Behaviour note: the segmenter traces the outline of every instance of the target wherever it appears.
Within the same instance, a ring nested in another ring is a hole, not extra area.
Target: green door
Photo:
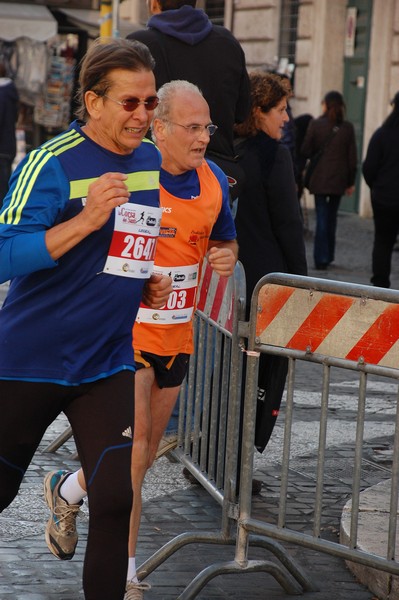
[[[351,38],[354,42],[352,49],[353,55],[344,57],[344,75],[343,90],[347,111],[346,115],[348,120],[353,123],[355,128],[358,156],[358,168],[355,193],[351,196],[344,196],[341,203],[341,209],[350,212],[357,212],[358,210],[361,176],[361,162],[363,143],[363,132],[366,96],[369,53],[371,22],[373,0],[349,0],[347,6],[348,17],[346,34],[349,47],[347,53],[351,53],[350,45]],[[349,15],[353,14],[355,8],[356,22],[353,37],[350,30],[352,23]]]

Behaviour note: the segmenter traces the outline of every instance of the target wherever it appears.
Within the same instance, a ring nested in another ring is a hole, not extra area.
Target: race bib
[[[158,207],[150,207],[132,203],[127,203],[115,209],[115,221],[113,235],[103,273],[126,277],[147,278],[152,274],[156,245],[159,233],[162,209]]]
[[[138,323],[167,324],[173,324],[186,323],[190,321],[192,317],[195,305],[197,286],[198,288],[198,274],[199,264],[179,267],[162,267],[154,266],[154,272],[161,273],[171,277],[173,290],[169,297],[166,305],[160,309],[155,310],[141,304],[136,319]]]

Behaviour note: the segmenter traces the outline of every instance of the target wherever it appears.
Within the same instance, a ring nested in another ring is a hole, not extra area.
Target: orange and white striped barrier
[[[234,287],[232,278],[218,276],[206,261],[204,261],[203,271],[200,286],[198,292],[198,297],[197,308],[219,325],[231,333],[233,325]]]
[[[283,285],[267,284],[259,289],[256,329],[256,343],[298,350],[353,361],[362,364],[370,364],[399,369],[399,304],[368,298],[342,295],[308,289],[300,289]]]

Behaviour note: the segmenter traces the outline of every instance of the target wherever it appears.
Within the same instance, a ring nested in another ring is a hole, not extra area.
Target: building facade
[[[320,103],[325,92],[335,89],[343,93],[347,107],[347,117],[355,126],[359,158],[359,164],[356,193],[353,197],[343,199],[342,205],[344,209],[358,212],[363,216],[371,216],[369,190],[361,176],[361,164],[371,135],[386,117],[390,110],[390,102],[399,87],[399,0],[261,0],[236,0],[232,5],[232,30],[243,45],[249,69],[261,67],[265,64],[287,62],[294,66],[293,79],[295,96],[291,103],[295,117],[305,112],[316,116],[320,114]]]

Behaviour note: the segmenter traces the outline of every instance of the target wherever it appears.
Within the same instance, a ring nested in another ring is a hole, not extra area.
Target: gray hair
[[[179,92],[184,91],[182,92],[188,91],[199,95],[203,97],[201,90],[194,84],[185,80],[174,80],[164,84],[157,92],[157,95],[159,99],[159,103],[154,112],[154,119],[159,119],[167,122],[172,112],[172,106],[174,98]]]

